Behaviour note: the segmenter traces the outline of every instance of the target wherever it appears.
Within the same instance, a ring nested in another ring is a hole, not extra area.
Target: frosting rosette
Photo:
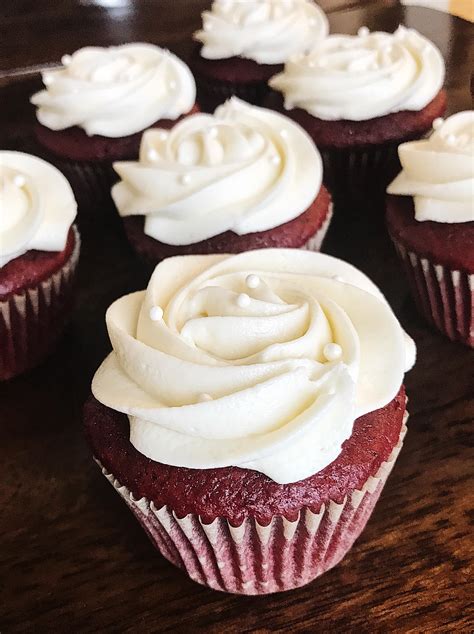
[[[358,416],[388,404],[399,391],[405,371],[414,363],[414,344],[408,339],[384,298],[371,281],[351,265],[326,255],[293,249],[264,249],[233,255],[184,256],[167,259],[157,266],[146,291],[134,293],[117,300],[107,311],[106,320],[113,351],[98,370],[91,385],[94,396],[105,405],[129,416],[131,442],[139,452],[154,460],[169,465],[201,469],[234,466],[260,471],[279,483],[296,482],[317,472],[336,459]]]
[[[401,26],[392,34],[381,32],[370,33],[366,27],[361,28],[357,36],[332,35],[317,43],[310,53],[287,62],[283,72],[274,76],[268,84],[283,94],[286,109],[298,107],[323,120],[366,120],[404,110],[420,111],[435,97],[442,87],[445,73],[444,59],[435,45],[416,31]]]
[[[311,0],[245,0],[214,0],[211,11],[202,12],[203,28],[194,34],[194,38],[202,43],[201,56],[208,59],[222,59],[237,56],[250,59],[262,64],[277,64],[285,62],[291,55],[307,51],[320,39],[326,36],[329,30],[327,18],[318,5]]]
[[[71,55],[62,56],[62,68],[45,71],[42,78],[46,88],[32,96],[31,103],[38,107],[37,118],[41,124],[53,130],[62,130],[74,126],[80,127],[89,135],[100,135],[112,138],[122,137],[142,131],[160,119],[175,119],[191,110],[195,102],[196,90],[193,75],[185,63],[168,51],[147,43],[135,43],[105,48],[99,47],[85,47]]]
[[[69,229],[76,215],[77,205],[71,188],[67,180],[60,171],[50,164],[34,156],[14,151],[0,151],[0,267],[30,250],[60,251],[65,248]]]
[[[288,118],[273,111],[248,105],[234,97],[216,110],[214,115],[195,114],[179,122],[169,131],[154,129],[144,132],[138,162],[118,162],[113,165],[122,180],[112,188],[112,197],[121,216],[145,215],[144,233],[164,243],[175,245],[193,244],[230,230],[239,235],[267,230],[285,223],[302,214],[312,203],[320,190],[322,178],[322,161],[316,146],[304,130]]]
[[[455,114],[446,120],[438,119],[433,123],[434,131],[428,139],[404,143],[398,149],[402,170],[386,190],[390,194],[414,196],[415,216],[416,220],[423,221],[429,220],[444,223],[460,223],[474,221],[474,111],[466,111]]]

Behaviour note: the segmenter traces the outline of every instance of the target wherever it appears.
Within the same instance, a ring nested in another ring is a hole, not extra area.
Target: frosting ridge
[[[402,329],[380,292],[365,276],[349,264],[323,254],[291,249],[268,249],[233,255],[171,257],[157,266],[146,290],[117,299],[107,312],[106,320],[113,351],[95,374],[92,386],[93,395],[102,403],[129,416],[131,441],[138,451],[152,459],[170,465],[194,468],[234,466],[258,470],[280,483],[296,482],[318,472],[337,457],[358,416],[388,404],[398,392],[406,369],[414,362]]]
[[[326,36],[329,30],[327,18],[318,5],[311,0],[247,0],[215,0],[210,11],[203,11],[203,28],[194,34],[194,38],[203,44],[201,51],[202,57],[209,59],[221,59],[238,56],[250,59],[262,64],[277,64],[285,62],[291,55],[304,52],[310,49],[316,41]]]
[[[0,237],[0,267],[30,250],[60,251],[65,248],[69,229],[75,219],[77,206],[69,183],[62,173],[52,165],[35,156],[15,151],[0,151]]]
[[[331,35],[317,43],[310,53],[287,62],[283,72],[270,79],[269,85],[284,94],[285,108],[290,109],[298,107],[323,120],[366,120],[402,110],[421,110],[435,97],[443,85],[445,70],[443,58],[435,45],[416,31],[400,26],[394,33],[376,32],[370,33],[363,27],[357,36]]]
[[[460,223],[474,221],[474,110],[456,113],[445,120],[435,120],[433,134],[427,139],[404,143],[398,149],[402,170],[386,190],[390,194],[414,196],[415,220],[422,221],[429,220],[444,223]]]
[[[171,131],[156,129],[146,131],[143,135],[138,162],[118,162],[113,165],[122,180],[112,188],[112,196],[121,216],[145,215],[145,234],[165,243],[175,245],[192,244],[230,230],[240,235],[267,230],[296,218],[310,206],[320,190],[322,179],[322,161],[316,146],[304,130],[285,116],[269,110],[252,106],[233,97],[217,109],[213,115],[197,113],[177,123]]]
[[[175,119],[191,110],[195,102],[196,90],[193,75],[185,63],[172,53],[153,45],[144,43],[134,43],[105,48],[99,47],[86,47],[78,50],[71,56],[63,56],[61,68],[43,72],[44,89],[31,97],[31,103],[37,106],[37,118],[41,124],[53,130],[61,130],[78,125],[89,135],[100,135],[112,138],[122,137],[142,131],[161,119]]]

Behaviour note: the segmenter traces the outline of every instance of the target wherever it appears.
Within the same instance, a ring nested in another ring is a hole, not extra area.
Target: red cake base
[[[446,224],[429,221],[418,222],[415,218],[413,201],[411,197],[387,196],[387,225],[389,233],[403,264],[415,302],[419,310],[429,322],[451,339],[474,347],[474,222]]]
[[[291,589],[306,584],[339,562],[364,528],[399,452],[405,431],[406,399],[403,387],[393,401],[385,407],[360,418],[355,422],[352,436],[345,442],[338,459],[310,478],[289,485],[280,485],[261,473],[236,467],[202,470],[173,467],[154,462],[137,452],[129,442],[129,426],[127,417],[100,404],[92,396],[85,406],[84,417],[87,437],[104,474],[122,496],[154,544],[167,559],[187,572],[192,579],[217,590],[245,594],[263,594]]]
[[[79,258],[80,242],[79,234],[75,228],[71,228],[65,249],[59,252],[30,251],[10,262],[0,269],[0,380],[10,379],[38,365],[53,349],[63,330],[71,309],[75,274]]]
[[[232,96],[236,96],[252,104],[261,105],[268,92],[268,79],[283,69],[283,64],[259,64],[253,60],[237,57],[212,60],[201,57],[200,52],[201,47],[197,47],[191,60],[190,65],[196,80],[199,103],[205,111],[213,112],[216,107]]]
[[[334,194],[346,194],[351,195],[383,192],[390,181],[400,169],[397,153],[398,144],[421,137],[431,130],[433,120],[444,115],[446,108],[446,93],[442,89],[435,98],[421,111],[402,111],[364,121],[325,121],[313,116],[299,107],[288,111],[284,107],[282,94],[274,91],[268,94],[263,105],[287,115],[302,126],[310,135],[321,152],[324,164],[324,180]]]
[[[123,218],[124,227],[129,241],[134,249],[144,261],[154,266],[167,257],[180,255],[226,253],[237,253],[249,250],[265,248],[300,248],[308,243],[311,248],[315,250],[320,247],[328,227],[331,215],[331,197],[326,188],[322,186],[320,192],[309,209],[296,218],[284,224],[269,230],[240,236],[230,231],[220,234],[209,239],[194,244],[178,246],[165,244],[144,234],[144,216],[131,216]]]

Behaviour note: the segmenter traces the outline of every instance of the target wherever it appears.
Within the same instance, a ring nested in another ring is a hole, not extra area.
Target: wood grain
[[[363,535],[340,565],[305,588],[283,595],[249,598],[220,594],[196,585],[154,551],[143,532],[92,461],[81,429],[81,410],[94,371],[109,348],[103,317],[106,307],[120,294],[145,287],[146,275],[128,247],[115,214],[105,209],[82,224],[84,242],[76,311],[60,347],[40,369],[0,387],[1,460],[0,465],[0,632],[290,632],[471,632],[474,628],[472,565],[473,558],[472,427],[474,417],[473,352],[431,331],[416,313],[384,228],[380,201],[373,201],[363,209],[338,208],[325,250],[349,260],[369,274],[384,291],[401,320],[418,345],[418,366],[406,377],[411,416],[405,445],[380,501]],[[206,3],[200,0],[147,0],[117,3],[120,7],[108,11],[91,2],[3,0],[1,10],[2,72],[58,60],[62,54],[85,44],[106,44],[149,39],[186,56],[191,48],[190,34],[199,24],[199,12]],[[319,3],[330,12],[331,30],[353,33],[362,25],[392,31],[401,21],[422,31],[440,46],[446,59],[450,112],[471,107],[469,80],[473,64],[473,27],[466,22],[427,9],[403,9],[394,2],[355,2],[348,0],[327,0]],[[27,98],[39,84],[36,79],[6,84],[1,90],[3,109],[0,146],[18,148],[34,117]]]

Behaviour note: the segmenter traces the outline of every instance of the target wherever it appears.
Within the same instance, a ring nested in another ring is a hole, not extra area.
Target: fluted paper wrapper
[[[55,345],[61,334],[69,313],[72,300],[73,288],[80,250],[80,235],[74,226],[75,244],[70,257],[64,265],[50,277],[34,286],[12,295],[7,300],[0,300],[0,380],[5,380],[18,375],[34,367],[43,360]]]
[[[466,272],[449,268],[432,262],[408,250],[391,236],[398,254],[403,264],[414,300],[420,313],[434,326],[452,340],[474,347],[474,275]]]
[[[86,214],[96,211],[99,207],[112,206],[111,192],[111,188],[118,178],[112,167],[112,162],[102,162],[72,161],[56,158],[51,160],[60,171],[65,175],[72,187],[78,206],[79,214]]]
[[[244,84],[207,79],[195,72],[197,88],[198,102],[203,110],[212,113],[221,104],[230,98],[235,96],[242,100],[254,105],[261,106],[269,90],[267,82],[263,81]]]
[[[389,143],[378,146],[348,149],[326,149],[320,148],[324,167],[324,183],[336,197],[362,197],[366,199],[368,195],[378,195],[383,193],[389,183],[400,169],[400,165],[397,152],[399,143]]]
[[[267,526],[259,524],[254,518],[249,517],[240,526],[234,527],[225,518],[217,517],[211,524],[204,524],[198,515],[190,514],[180,519],[168,506],[157,508],[153,502],[145,498],[138,499],[97,461],[103,473],[133,512],[155,546],[171,563],[184,570],[195,581],[216,590],[238,594],[255,595],[284,591],[303,586],[334,566],[343,558],[363,529],[381,492],[401,448],[406,429],[406,414],[399,440],[386,462],[382,463],[375,476],[369,478],[361,488],[349,491],[341,503],[331,501],[315,513],[307,508],[301,509],[298,519],[290,521],[281,516],[274,516]]]
[[[327,216],[321,226],[317,231],[301,248],[307,250],[312,251],[319,252],[321,248],[329,227],[333,214],[333,206],[331,202]]]

